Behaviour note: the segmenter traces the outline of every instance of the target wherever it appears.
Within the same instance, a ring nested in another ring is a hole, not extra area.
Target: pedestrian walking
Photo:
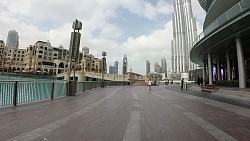
[[[182,78],[181,83],[181,90],[183,90],[184,78]]]
[[[149,89],[151,92],[151,88],[152,82],[150,78],[148,82]]]

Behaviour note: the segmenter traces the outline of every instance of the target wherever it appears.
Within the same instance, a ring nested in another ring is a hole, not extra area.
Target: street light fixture
[[[107,53],[103,51],[102,54],[102,82],[101,87],[104,88],[104,71],[106,71],[106,60],[105,55],[106,57]]]

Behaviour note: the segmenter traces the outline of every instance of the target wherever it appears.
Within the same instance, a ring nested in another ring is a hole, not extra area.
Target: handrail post
[[[14,86],[13,99],[13,105],[16,106],[17,106],[17,87],[18,81],[15,81]]]
[[[54,97],[54,82],[52,82],[51,97],[52,100]]]

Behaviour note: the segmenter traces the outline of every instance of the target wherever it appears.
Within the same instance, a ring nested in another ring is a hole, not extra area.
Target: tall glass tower
[[[19,45],[19,39],[18,32],[14,30],[12,30],[8,32],[7,42],[6,43],[6,47],[14,48],[18,49]]]
[[[147,77],[150,72],[150,63],[147,59],[146,62],[146,75]]]
[[[190,69],[191,70],[197,69],[197,65],[191,62],[190,58],[189,53],[192,47],[193,40],[197,37],[197,33],[196,22],[193,16],[191,2],[191,0],[173,0],[174,13],[172,14],[173,34],[173,39],[171,43],[172,53],[172,68],[173,72],[182,73],[188,73]]]
[[[127,72],[127,66],[128,64],[126,55],[124,55],[123,60],[123,70],[122,74],[126,74]]]
[[[114,74],[118,74],[118,61],[115,61],[114,66]]]

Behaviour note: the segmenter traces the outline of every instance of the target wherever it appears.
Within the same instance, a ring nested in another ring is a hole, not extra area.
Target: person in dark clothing
[[[200,80],[200,84],[202,87],[203,83],[203,77],[201,77]]]
[[[200,78],[198,74],[197,83],[200,87]]]
[[[181,83],[181,90],[183,90],[184,78],[182,78]]]

